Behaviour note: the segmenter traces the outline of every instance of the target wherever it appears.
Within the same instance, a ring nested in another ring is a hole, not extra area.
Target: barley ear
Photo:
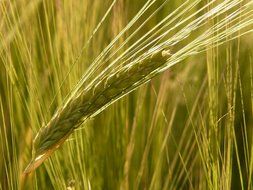
[[[157,50],[152,50],[147,52],[134,61],[122,67],[118,67],[114,70],[111,71],[104,76],[99,77],[92,83],[88,89],[79,89],[74,96],[69,99],[64,106],[57,111],[54,116],[45,127],[42,127],[37,134],[34,140],[33,145],[34,158],[25,170],[25,173],[29,173],[38,167],[46,159],[68,138],[71,133],[87,119],[102,110],[113,102],[136,88],[155,75],[156,70],[167,62],[167,60],[171,55],[169,50],[159,49]]]

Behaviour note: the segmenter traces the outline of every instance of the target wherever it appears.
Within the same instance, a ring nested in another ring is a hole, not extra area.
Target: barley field
[[[0,186],[0,190],[118,190],[174,190],[179,189],[214,190],[253,190],[253,0],[73,0],[0,0]]]

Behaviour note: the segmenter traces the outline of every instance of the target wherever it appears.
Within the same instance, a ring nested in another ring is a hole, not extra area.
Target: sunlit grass
[[[253,97],[252,56],[253,2],[244,0],[217,0],[209,1],[193,0],[183,1],[150,0],[146,1],[120,0],[102,1],[19,0],[15,1],[0,1],[0,151],[2,158],[0,162],[0,189],[159,189],[253,189],[253,146],[252,129]],[[136,90],[130,93],[126,91],[114,101],[106,103],[95,112],[77,129],[72,134],[58,150],[36,170],[29,174],[23,175],[25,167],[33,157],[32,152],[33,140],[40,128],[49,122],[59,109],[86,89],[94,87],[100,79],[125,67],[134,67],[137,60],[153,53],[169,49],[172,54],[164,64],[147,74],[133,85]]]

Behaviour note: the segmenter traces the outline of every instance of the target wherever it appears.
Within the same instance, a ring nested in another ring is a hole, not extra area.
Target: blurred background
[[[145,4],[147,0],[119,0],[115,1],[85,0],[68,1],[64,0],[1,0],[0,5],[0,175],[0,189],[157,189],[253,189],[252,177],[253,167],[253,121],[252,117],[253,105],[253,33],[248,34],[227,42],[220,46],[211,48],[198,54],[189,57],[155,77],[148,83],[118,101],[77,129],[61,147],[33,173],[26,175],[21,174],[32,157],[32,141],[39,129],[47,123],[93,61],[124,28]],[[105,66],[136,41],[152,29],[165,17],[185,2],[184,0],[157,0],[116,42],[112,52],[122,45],[127,37],[134,33],[150,15],[154,14],[124,47],[103,65]],[[177,47],[173,47],[173,52],[191,41],[208,27],[218,22],[220,17],[206,21],[206,26],[193,33]],[[210,1],[201,1],[186,14],[182,18],[193,14]],[[203,10],[205,12],[222,1],[218,0]],[[189,22],[199,17],[200,13],[192,17]]]

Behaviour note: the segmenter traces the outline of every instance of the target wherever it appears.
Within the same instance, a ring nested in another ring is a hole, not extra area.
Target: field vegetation
[[[0,190],[37,189],[81,190],[86,189],[119,189],[123,190],[140,189],[160,190],[175,189],[200,189],[221,190],[234,189],[253,190],[253,1],[249,0],[76,0],[0,0],[0,186]]]

